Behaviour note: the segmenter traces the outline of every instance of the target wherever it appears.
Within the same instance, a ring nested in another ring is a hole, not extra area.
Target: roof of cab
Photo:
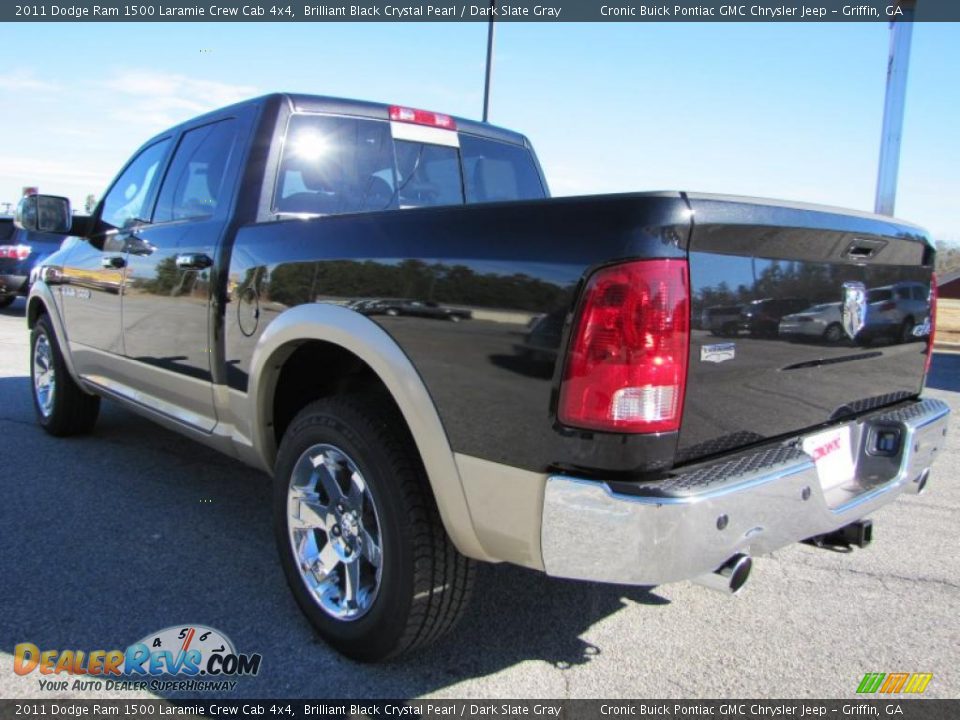
[[[300,94],[285,94],[293,110],[304,112],[325,112],[388,120],[390,104],[377,103],[348,99]],[[456,123],[458,131],[522,145],[526,143],[526,138],[520,133],[486,123],[455,116],[452,116]],[[393,103],[399,105],[403,103]]]
[[[181,125],[195,125],[209,118],[220,115],[227,111],[251,105],[263,105],[272,100],[279,99],[286,102],[292,111],[338,114],[384,120],[389,120],[389,109],[392,105],[358,100],[294,93],[272,93],[236,103],[230,106],[218,109],[199,117],[192,118]],[[529,147],[527,139],[520,133],[486,123],[459,117],[453,116],[456,123],[457,131]],[[181,129],[179,125],[174,128],[170,128],[167,133]]]

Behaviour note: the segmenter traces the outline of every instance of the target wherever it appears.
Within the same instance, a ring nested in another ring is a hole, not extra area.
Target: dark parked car
[[[366,315],[409,316],[437,319],[444,319],[456,322],[473,317],[471,311],[444,306],[432,301],[420,301],[409,299],[374,299],[365,300],[353,305],[354,309]]]
[[[59,234],[29,231],[15,227],[12,217],[0,217],[0,308],[8,307],[19,296],[26,296],[29,292],[32,270],[59,248],[64,236]]]
[[[741,311],[739,329],[749,332],[752,337],[777,337],[780,320],[785,316],[802,311],[811,305],[810,300],[798,298],[781,298],[756,300],[744,306]]]
[[[710,331],[713,335],[722,336],[732,336],[738,333],[743,306],[734,305],[732,306],[717,306],[705,308],[701,315],[701,328]]]

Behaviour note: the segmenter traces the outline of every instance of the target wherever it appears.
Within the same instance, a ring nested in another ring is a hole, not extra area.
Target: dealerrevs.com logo
[[[238,653],[230,639],[221,632],[209,627],[194,624],[169,627],[147,636],[123,650],[40,649],[37,645],[27,642],[16,645],[14,652],[14,672],[21,676],[36,675],[41,691],[113,691],[136,690],[165,691],[232,691],[237,683],[236,677],[257,675],[262,661],[262,655]]]

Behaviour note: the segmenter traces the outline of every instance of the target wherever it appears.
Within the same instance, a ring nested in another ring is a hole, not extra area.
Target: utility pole
[[[490,14],[488,24],[488,30],[485,79],[482,122],[488,122],[489,114],[489,104],[492,75],[493,51],[496,4],[496,0],[490,0]]]
[[[906,84],[914,16],[917,0],[899,0],[896,6],[903,14],[890,24],[890,45],[887,74],[887,80],[875,202],[875,213],[890,216],[894,214],[904,113]]]

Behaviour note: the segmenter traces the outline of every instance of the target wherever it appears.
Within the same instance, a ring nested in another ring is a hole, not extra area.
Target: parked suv
[[[701,328],[709,331],[715,336],[735,336],[738,332],[743,306],[734,305],[732,306],[717,306],[706,308],[701,312]]]
[[[0,308],[8,307],[19,296],[25,296],[29,293],[32,270],[59,248],[64,236],[45,232],[35,232],[15,227],[12,217],[0,217]]]
[[[870,289],[867,293],[868,306],[864,334],[867,339],[880,337],[900,342],[908,342],[914,338],[914,331],[918,326],[922,326],[930,314],[930,284],[918,282],[900,282],[892,285]]]

